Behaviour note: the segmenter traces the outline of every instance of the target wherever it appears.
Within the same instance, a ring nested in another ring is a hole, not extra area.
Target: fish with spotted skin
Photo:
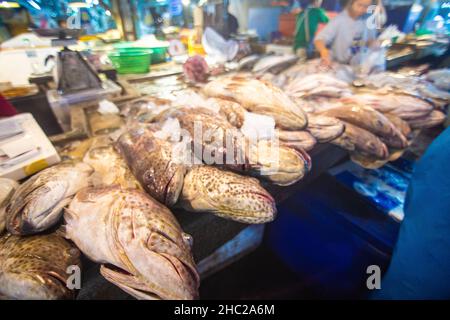
[[[67,285],[71,274],[67,272],[69,266],[81,266],[80,261],[80,253],[77,248],[60,236],[55,234],[37,235],[25,237],[16,236],[7,233],[0,238],[0,296],[7,299],[26,300],[45,300],[68,299],[74,298],[75,292],[69,289]]]
[[[72,240],[82,252],[92,260],[102,264],[100,271],[105,278],[129,294],[139,299],[160,299],[183,300],[194,299],[198,297],[199,278],[191,252],[192,238],[184,233],[170,210],[140,190],[130,189],[124,189],[119,186],[87,188],[77,193],[70,205],[66,210],[64,217],[66,222],[65,229],[66,238]]]
[[[276,208],[274,199],[261,185],[259,181],[255,178],[242,176],[232,172],[209,166],[195,166],[189,170],[185,178],[182,193],[180,199],[180,204],[185,210],[196,212],[211,212],[220,217],[244,223],[249,223],[253,224],[266,223],[274,220],[276,216]]]
[[[79,190],[89,185],[88,179],[94,170],[89,165],[79,161],[64,162],[41,171],[22,184],[15,192],[6,208],[6,226],[8,231],[13,234],[20,235],[26,235],[38,233],[48,229],[54,225],[61,217],[63,208],[70,202],[73,195]]]
[[[183,185],[183,180],[186,170],[184,165],[175,161],[172,156],[172,145],[167,141],[155,137],[154,132],[147,127],[139,127],[129,130],[120,137],[116,145],[117,148],[127,163],[133,174],[147,192],[153,197],[162,203],[170,207],[174,205],[177,201]]]

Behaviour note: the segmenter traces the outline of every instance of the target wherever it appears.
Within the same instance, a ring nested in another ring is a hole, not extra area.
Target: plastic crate
[[[151,57],[153,51],[151,49],[139,48],[122,48],[109,54],[108,56],[119,74],[132,74],[147,73],[150,71]]]

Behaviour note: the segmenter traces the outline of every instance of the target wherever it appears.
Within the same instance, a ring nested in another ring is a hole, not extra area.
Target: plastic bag
[[[378,73],[386,71],[386,48],[382,47],[375,48],[365,48],[361,50],[351,59],[350,64],[357,78],[362,78],[374,73]]]
[[[221,35],[211,28],[207,27],[204,32],[202,39],[202,45],[206,53],[210,56],[215,58],[219,62],[224,62],[233,60],[236,56],[238,52],[239,48],[238,42],[231,40],[225,40]]]

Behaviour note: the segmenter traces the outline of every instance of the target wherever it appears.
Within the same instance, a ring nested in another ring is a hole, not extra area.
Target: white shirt
[[[347,10],[344,10],[327,24],[325,28],[316,36],[315,40],[322,40],[331,50],[332,59],[338,62],[348,64],[352,56],[351,48],[354,40],[360,40],[367,41],[376,39],[376,28],[369,29],[367,22],[366,24],[367,19],[364,17],[354,20],[349,14]]]

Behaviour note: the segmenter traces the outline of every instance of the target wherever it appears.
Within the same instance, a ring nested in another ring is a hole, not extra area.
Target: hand
[[[382,42],[378,40],[372,40],[368,41],[368,46],[373,49],[376,49],[381,48]]]
[[[320,52],[321,60],[322,64],[328,68],[332,66],[332,62],[329,51],[327,50],[322,50],[324,51]]]

